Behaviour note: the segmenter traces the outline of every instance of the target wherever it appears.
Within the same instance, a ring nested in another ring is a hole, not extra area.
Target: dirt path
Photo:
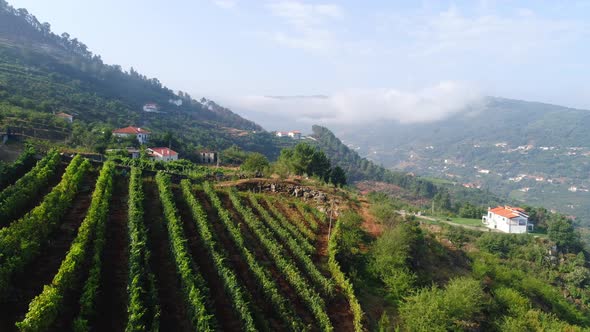
[[[359,208],[358,212],[361,216],[363,220],[362,227],[363,229],[374,237],[378,237],[383,231],[383,225],[376,222],[375,218],[370,212],[370,206],[368,202],[364,198],[360,200],[361,204],[360,208]]]
[[[114,180],[113,194],[110,205],[109,216],[106,227],[106,241],[103,256],[103,265],[101,271],[101,284],[99,290],[99,297],[97,303],[97,314],[98,320],[93,324],[97,331],[124,331],[127,319],[127,291],[126,291],[128,275],[128,239],[127,216],[128,183],[127,178],[116,176]]]
[[[151,248],[151,268],[155,275],[158,291],[158,300],[161,309],[160,326],[160,331],[193,331],[192,325],[188,317],[185,303],[172,254],[171,254],[167,231],[163,219],[163,213],[161,204],[159,200],[159,195],[157,187],[154,181],[150,179],[144,182],[144,188],[145,198],[144,203],[145,221],[148,228],[148,237]]]
[[[173,192],[184,230],[187,240],[188,247],[192,255],[193,260],[198,267],[198,272],[202,275],[205,280],[210,292],[209,297],[213,302],[214,312],[218,326],[221,330],[228,331],[236,331],[240,330],[242,326],[241,322],[234,309],[229,295],[225,293],[223,282],[218,276],[215,266],[202,242],[189,208],[182,197],[182,192],[177,188],[173,188]]]
[[[0,331],[16,331],[14,323],[23,319],[27,311],[30,301],[42,291],[43,286],[50,283],[66,255],[91,202],[91,197],[96,179],[96,174],[84,176],[79,192],[74,199],[72,205],[62,220],[58,230],[51,236],[51,240],[45,247],[41,254],[27,266],[22,274],[13,278],[13,287],[9,296],[0,302]]]

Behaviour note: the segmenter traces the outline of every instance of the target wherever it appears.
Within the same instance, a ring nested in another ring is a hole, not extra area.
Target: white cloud
[[[394,40],[402,40],[402,43],[394,43],[394,52],[404,52],[411,57],[430,57],[454,55],[459,56],[481,56],[512,63],[550,54],[561,54],[563,47],[572,46],[590,36],[590,25],[584,22],[539,16],[531,9],[519,8],[508,14],[499,16],[490,11],[476,15],[467,15],[453,6],[446,10],[438,12],[420,12],[386,15],[380,16],[380,31]]]
[[[298,97],[281,97],[249,96],[226,101],[232,108],[247,111],[254,111],[276,116],[282,116],[286,119],[314,123],[340,123],[345,124],[368,123],[386,120],[392,120],[409,123],[434,121],[442,119],[452,114],[463,111],[467,106],[472,105],[482,100],[479,91],[470,85],[447,81],[418,91],[403,91],[395,89],[352,89],[335,93],[330,96]]]
[[[327,25],[328,22],[343,17],[343,11],[340,6],[333,4],[308,4],[297,1],[280,1],[271,3],[268,6],[271,14],[284,20],[290,31],[289,32],[281,31],[275,32],[272,37],[278,43],[288,47],[301,49],[309,51],[326,51],[332,49],[336,46],[335,34]]]
[[[235,0],[213,0],[213,3],[217,6],[224,9],[232,9],[236,7],[237,5],[237,1]]]

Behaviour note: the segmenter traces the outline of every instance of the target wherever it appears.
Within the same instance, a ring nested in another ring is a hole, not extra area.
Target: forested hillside
[[[42,23],[24,9],[14,9],[5,2],[0,1],[0,124],[3,129],[11,127],[14,132],[22,132],[32,136],[66,141],[71,146],[78,146],[100,151],[108,144],[110,129],[131,125],[148,128],[155,133],[155,141],[167,145],[172,140],[175,148],[186,155],[191,153],[200,146],[215,149],[227,148],[234,144],[248,150],[263,152],[269,156],[276,157],[280,143],[258,125],[209,100],[195,100],[189,94],[181,92],[176,93],[163,85],[155,78],[148,78],[131,68],[127,71],[117,65],[105,64],[98,55],[89,51],[86,45],[66,33],[59,36],[51,32],[49,23]],[[74,115],[74,123],[70,125],[55,118],[52,114],[62,112]],[[158,113],[143,112],[143,105],[149,103],[158,105]]]
[[[432,179],[428,179],[401,172],[392,171],[384,168],[365,158],[361,158],[356,151],[351,150],[348,146],[344,145],[329,129],[315,125],[312,127],[314,142],[318,145],[321,150],[325,152],[334,165],[339,166],[344,169],[350,181],[379,181],[393,184],[402,188],[417,196],[428,198],[440,197],[440,195],[446,195],[450,192],[454,201],[459,202],[467,202],[477,205],[492,205],[503,202],[503,200],[489,192],[475,189],[467,189],[460,186],[453,185],[449,182],[436,181]]]
[[[389,121],[371,124],[369,130],[353,127],[335,129],[339,136],[357,149],[360,154],[386,167],[427,176],[447,179],[457,184],[489,190],[503,197],[534,205],[542,205],[576,217],[585,225],[590,224],[590,183],[587,175],[590,171],[590,134],[586,129],[590,124],[590,111],[534,102],[489,97],[483,99],[482,103],[439,121],[407,124]]]

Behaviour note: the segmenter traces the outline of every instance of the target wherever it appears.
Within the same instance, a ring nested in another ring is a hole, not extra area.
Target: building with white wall
[[[533,229],[533,225],[528,221],[529,216],[526,214],[524,209],[517,207],[512,207],[507,205],[505,206],[499,206],[495,208],[488,208],[488,214],[482,217],[482,222],[486,227],[508,233],[514,233],[518,234],[525,233]]]
[[[112,131],[112,134],[118,137],[127,137],[136,136],[136,137],[140,144],[145,144],[148,140],[151,133],[150,131],[137,127],[129,126],[128,127],[117,129]]]
[[[178,153],[166,147],[156,147],[152,148],[148,148],[147,151],[150,158],[155,160],[167,162],[170,161],[178,160]]]

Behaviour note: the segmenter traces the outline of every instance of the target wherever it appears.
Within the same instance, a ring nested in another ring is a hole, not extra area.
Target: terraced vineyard
[[[338,223],[328,242],[328,224],[324,215],[314,208],[297,199],[277,194],[255,194],[238,191],[234,188],[217,189],[214,183],[193,184],[187,179],[173,179],[165,173],[142,172],[139,168],[119,168],[111,162],[95,166],[78,156],[64,163],[56,152],[50,152],[47,156],[1,191],[0,211],[4,217],[0,225],[0,331],[158,331],[211,331],[215,330],[270,331],[362,331],[362,312],[350,284],[336,262]]]

